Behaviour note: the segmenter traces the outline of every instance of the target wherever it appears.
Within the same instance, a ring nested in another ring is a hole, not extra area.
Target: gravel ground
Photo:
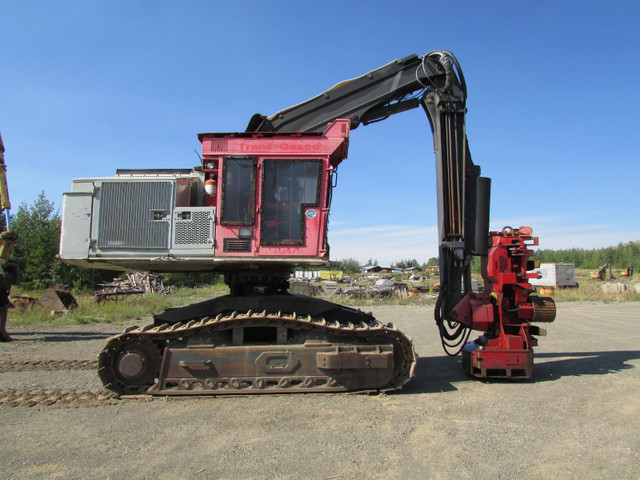
[[[550,336],[542,338],[536,352],[535,379],[525,382],[481,382],[462,375],[459,357],[447,357],[441,350],[430,307],[380,307],[371,309],[381,322],[393,321],[414,340],[420,358],[415,379],[400,393],[385,395],[296,395],[194,398],[184,399],[123,400],[98,406],[0,408],[0,478],[161,478],[247,478],[322,479],[405,478],[443,479],[638,478],[640,469],[640,332],[640,303],[561,303],[556,323],[546,326]],[[0,361],[51,360],[93,360],[107,337],[123,329],[114,325],[13,327],[8,323],[16,342],[0,345]],[[38,369],[0,372],[0,390],[57,388],[100,391],[101,384],[92,370],[70,370],[63,367],[50,371]]]

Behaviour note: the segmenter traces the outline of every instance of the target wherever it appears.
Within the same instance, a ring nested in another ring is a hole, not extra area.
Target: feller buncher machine
[[[372,315],[320,299],[288,293],[289,279],[295,268],[326,266],[329,259],[327,230],[332,193],[339,164],[346,158],[350,131],[415,107],[423,107],[431,125],[436,159],[441,288],[434,315],[446,352],[462,354],[464,371],[479,378],[528,378],[532,376],[534,338],[546,332],[532,323],[555,319],[555,305],[551,298],[538,297],[527,280],[536,276],[528,259],[538,241],[528,226],[489,233],[489,179],[480,175],[480,168],[472,162],[465,131],[466,85],[457,60],[447,51],[434,51],[422,56],[412,55],[340,84],[313,98],[270,116],[254,115],[244,132],[198,134],[202,147],[202,166],[183,170],[118,170],[115,177],[75,179],[72,190],[64,195],[60,258],[69,263],[87,267],[164,272],[221,272],[231,291],[228,295],[158,314],[150,325],[128,329],[109,340],[99,356],[99,374],[106,388],[116,393],[172,395],[366,391],[392,391],[400,388],[413,377],[416,361],[412,340],[391,324],[381,324]],[[472,292],[470,264],[473,256],[481,256],[484,293]],[[483,332],[476,341],[468,342],[471,329]]]

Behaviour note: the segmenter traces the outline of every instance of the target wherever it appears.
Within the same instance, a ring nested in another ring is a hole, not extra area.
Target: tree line
[[[563,250],[552,250],[546,249],[538,250],[533,257],[533,259],[542,263],[573,263],[577,268],[590,269],[595,269],[609,263],[614,269],[623,269],[632,264],[640,267],[640,240],[635,242],[621,243],[615,246],[605,248],[588,250],[575,248]]]

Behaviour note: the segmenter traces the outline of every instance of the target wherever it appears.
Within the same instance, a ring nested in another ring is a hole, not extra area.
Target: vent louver
[[[223,242],[223,252],[251,252],[251,239],[227,238],[225,238]]]

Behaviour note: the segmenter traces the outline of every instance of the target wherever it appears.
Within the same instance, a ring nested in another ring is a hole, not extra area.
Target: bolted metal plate
[[[202,394],[301,392],[320,392],[375,389],[391,380],[394,372],[393,345],[346,345],[338,347],[325,343],[308,343],[287,346],[279,345],[261,345],[227,346],[207,348],[166,348],[158,382],[149,393],[173,395]]]

